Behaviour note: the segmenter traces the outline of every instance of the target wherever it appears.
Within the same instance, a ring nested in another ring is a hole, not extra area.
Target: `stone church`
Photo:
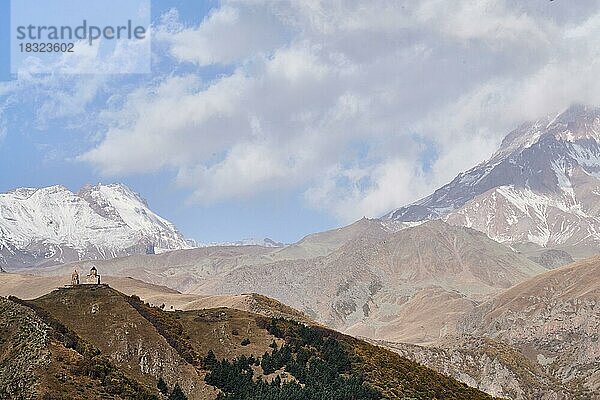
[[[83,284],[96,284],[96,285],[101,283],[101,276],[99,275],[95,266],[92,266],[88,275],[86,275],[84,283],[80,281],[80,277],[76,268],[71,275],[71,286],[75,286]]]

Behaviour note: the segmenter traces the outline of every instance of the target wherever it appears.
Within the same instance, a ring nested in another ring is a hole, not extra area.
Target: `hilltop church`
[[[84,283],[80,281],[80,277],[77,269],[74,270],[71,277],[71,286],[77,286],[82,284],[97,285],[101,283],[101,276],[99,275],[95,266],[92,266],[88,275],[86,275]]]

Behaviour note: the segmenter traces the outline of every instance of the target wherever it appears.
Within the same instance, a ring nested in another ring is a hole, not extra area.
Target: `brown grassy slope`
[[[257,315],[242,311],[224,308],[218,308],[209,310],[176,312],[178,320],[184,327],[192,345],[197,353],[204,357],[211,349],[219,360],[225,358],[231,360],[241,355],[250,356],[261,356],[266,352],[272,350],[269,346],[274,340],[281,345],[281,341],[259,326],[257,322]],[[243,339],[248,339],[250,343],[242,346]]]
[[[329,329],[317,326],[309,326],[311,330],[339,340],[354,360],[353,371],[364,377],[367,384],[377,389],[388,399],[467,399],[472,400],[493,398],[488,395],[412,361],[384,348],[376,346]],[[204,355],[211,349],[219,359],[226,358],[231,360],[242,354],[258,356],[271,351],[270,344],[274,340],[280,348],[284,342],[297,340],[296,332],[303,324],[290,320],[279,319],[277,324],[284,333],[276,337],[268,331],[271,319],[243,311],[220,308],[211,310],[179,312],[175,314],[189,337],[192,345],[198,354]],[[246,346],[241,345],[243,338],[248,338],[251,342]]]
[[[305,314],[272,298],[257,293],[253,293],[249,295],[251,297],[252,301],[250,308],[246,310],[257,314],[269,317],[281,317],[288,318],[305,323],[317,324]]]
[[[493,399],[493,397],[447,376],[441,374],[386,349],[326,328],[318,327],[312,327],[311,337],[331,338],[339,342],[349,355],[352,362],[351,372],[363,376],[366,383],[380,392],[386,399],[451,400],[482,400]],[[306,341],[307,334],[302,324],[281,319],[276,322],[277,336],[283,338],[288,344],[299,343],[311,344]],[[263,321],[262,325],[269,324]],[[274,326],[272,321],[269,326]]]
[[[219,358],[253,354],[259,356],[270,350],[269,346],[275,337],[268,332],[269,318],[248,312],[223,308],[192,311],[166,312],[104,286],[83,286],[74,288],[57,290],[34,301],[35,305],[42,308],[86,340],[95,345],[121,369],[148,387],[155,387],[157,378],[162,375],[171,386],[178,381],[191,399],[207,399],[216,396],[215,390],[204,383],[204,372],[197,358],[212,350]],[[367,383],[380,391],[389,399],[491,399],[491,397],[387,350],[322,327],[308,326],[308,330],[330,336],[339,340],[355,361],[352,370],[364,376]],[[291,320],[279,319],[278,324],[289,327],[290,332],[304,325]],[[251,342],[245,346],[241,343],[246,337]]]
[[[111,356],[114,362],[149,387],[155,387],[158,376],[162,376],[170,386],[179,381],[191,399],[215,398],[215,391],[203,382],[204,373],[199,367],[199,361],[210,349],[220,358],[234,358],[240,355],[261,355],[270,350],[269,344],[276,338],[257,326],[256,321],[258,315],[238,310],[223,308],[194,311],[165,312],[156,307],[151,307],[135,297],[129,297],[108,287],[79,286],[81,287],[59,289],[31,302],[45,310],[83,337],[96,345],[103,353]],[[248,296],[253,299],[254,307],[273,315],[284,316],[284,311],[305,318],[302,314],[262,296]],[[242,346],[242,340],[250,339],[250,344]],[[199,371],[194,370],[193,365],[197,366]]]
[[[30,307],[20,302],[0,298],[0,398],[13,400],[46,399],[60,400],[73,399],[77,400],[96,399],[117,400],[131,398],[143,400],[152,398],[152,390],[127,377],[79,338],[58,323],[52,323]]]
[[[255,293],[234,295],[207,295],[183,294],[165,286],[151,284],[129,277],[103,276],[102,280],[113,288],[127,295],[135,295],[145,302],[158,306],[164,304],[166,310],[176,309],[185,310],[198,310],[210,308],[227,307],[251,312],[269,317],[273,316],[277,317],[282,316],[309,323],[313,322],[306,315],[273,299]],[[34,299],[49,293],[58,288],[64,288],[65,284],[70,283],[70,276],[41,276],[7,273],[2,273],[0,277],[0,296],[15,296],[22,299]]]
[[[485,327],[494,325],[494,320],[504,315],[525,309],[535,309],[542,308],[549,303],[560,301],[595,300],[600,300],[600,257],[596,256],[567,265],[538,275],[523,282],[496,296],[491,300],[483,304],[478,308],[485,311],[492,310],[483,315],[482,321]]]
[[[85,340],[93,344],[112,360],[117,366],[147,386],[155,388],[158,378],[162,376],[170,386],[179,383],[191,399],[202,399],[214,397],[214,390],[203,382],[203,378],[194,367],[184,360],[181,356],[156,329],[149,320],[145,318],[127,302],[125,296],[116,290],[102,286],[94,287],[83,286],[67,289],[59,289],[32,302],[47,311],[55,318],[74,331]]]

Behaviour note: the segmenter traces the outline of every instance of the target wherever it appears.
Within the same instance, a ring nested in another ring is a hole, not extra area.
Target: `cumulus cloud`
[[[198,27],[186,28],[172,20],[177,14],[172,12],[168,13],[166,29],[159,28],[157,38],[166,42],[170,45],[170,53],[179,60],[192,61],[200,65],[227,64],[254,57],[265,51],[276,48],[284,44],[286,40],[285,27],[280,19],[263,9],[253,7],[252,4],[242,2],[234,6],[226,4],[218,8],[212,10]]]
[[[288,188],[304,190],[308,205],[327,210],[344,222],[365,216],[376,216],[423,196],[458,173],[489,156],[505,134],[518,123],[560,111],[574,102],[600,104],[597,32],[600,12],[595,1],[582,1],[574,8],[564,2],[538,2],[534,5],[513,0],[407,1],[313,1],[302,2],[286,1],[224,1],[196,26],[186,27],[179,23],[174,12],[165,17],[155,36],[178,62],[202,68],[213,65],[229,66],[230,72],[206,81],[194,73],[172,74],[131,92],[121,106],[103,113],[108,128],[98,144],[78,158],[93,165],[104,175],[126,175],[166,168],[177,170],[177,183],[192,190],[191,201],[207,203]],[[436,154],[427,169],[422,162],[424,153]],[[432,148],[423,148],[423,137]]]
[[[370,217],[380,215],[394,208],[399,204],[403,204],[428,194],[430,187],[421,167],[404,159],[391,159],[378,164],[362,168],[344,168],[340,166],[335,166],[326,171],[322,178],[305,192],[305,197],[311,206],[332,212],[340,221],[350,221],[355,220],[360,216]]]

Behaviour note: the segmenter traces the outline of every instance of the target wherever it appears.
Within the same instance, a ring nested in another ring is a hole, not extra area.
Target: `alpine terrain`
[[[96,267],[129,294],[132,282],[123,280],[132,277],[154,285],[161,285],[185,293],[148,292],[147,301],[184,310],[226,305],[244,312],[264,310],[265,299],[274,298],[287,315],[307,323],[312,320],[356,337],[364,337],[490,394],[515,399],[588,399],[599,390],[598,337],[598,258],[561,266],[598,252],[600,243],[600,108],[574,106],[557,116],[522,125],[504,139],[499,150],[488,160],[466,172],[422,200],[396,210],[379,219],[363,219],[345,227],[309,235],[287,247],[269,242],[242,242],[225,245],[191,248],[171,224],[152,213],[138,196],[121,185],[86,187],[76,195],[61,187],[19,190],[0,196],[1,261],[22,273],[37,273],[38,295],[75,270]],[[8,279],[5,294],[20,293],[30,299],[34,293],[26,283],[35,281],[21,276]],[[52,302],[38,303],[47,307],[65,303],[54,295]],[[143,385],[152,381],[141,375],[135,378]],[[193,386],[192,380],[181,383],[186,391]],[[181,319],[196,317],[181,313]],[[238,365],[246,372],[245,360]],[[67,313],[58,318],[66,322]]]
[[[381,399],[488,399],[492,397],[390,351],[318,326],[298,322],[291,318],[268,318],[257,314],[226,308],[167,312],[143,302],[138,296],[127,296],[105,285],[80,285],[59,289],[29,302],[15,297],[0,298],[0,399],[85,399],[144,400],[177,399],[203,400],[218,399],[258,400]]]
[[[0,267],[7,270],[19,267],[50,265],[85,259],[102,259],[140,253],[152,253],[175,249],[190,248],[189,244],[171,223],[152,212],[144,200],[123,184],[85,186],[76,194],[61,186],[53,186],[39,189],[21,188],[0,195]]]
[[[274,298],[305,313],[317,321],[352,334],[387,340],[429,343],[454,332],[459,317],[487,298],[544,271],[543,267],[504,245],[496,242],[476,230],[447,224],[441,221],[433,221],[398,231],[389,230],[381,221],[364,219],[349,226],[308,236],[297,243],[283,248],[270,248],[251,246],[212,247],[174,251],[157,255],[138,255],[108,260],[70,264],[34,270],[37,274],[68,276],[74,268],[90,269],[92,263],[107,275],[137,278],[150,283],[169,286],[185,293],[227,295],[255,292]]]
[[[569,262],[571,256],[576,258],[596,254],[600,248],[600,108],[579,105],[575,105],[553,118],[546,118],[520,126],[505,137],[499,149],[490,159],[459,175],[451,182],[437,190],[431,195],[412,204],[392,211],[382,219],[388,222],[415,222],[434,219],[442,219],[450,224],[470,227],[483,232],[496,241],[511,244],[551,267]]]
[[[478,305],[460,319],[457,334],[440,341],[434,346],[428,348],[400,343],[378,342],[402,354],[491,394],[516,400],[539,399],[600,399],[600,257],[592,257],[536,276]]]

